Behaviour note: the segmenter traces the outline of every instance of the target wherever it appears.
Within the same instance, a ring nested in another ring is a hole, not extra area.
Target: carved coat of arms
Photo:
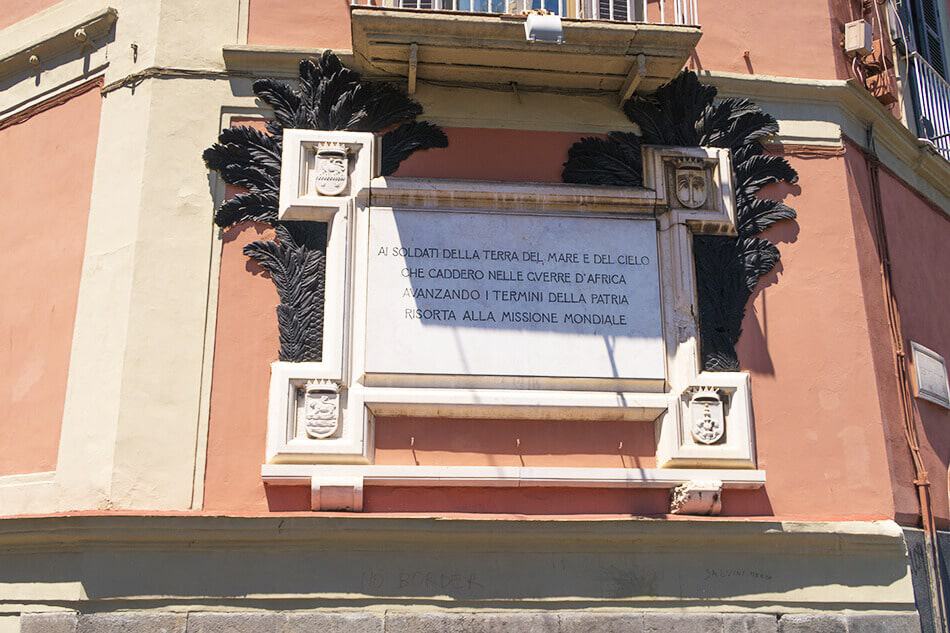
[[[344,192],[347,187],[349,175],[349,164],[348,149],[345,145],[334,143],[326,143],[318,146],[316,153],[315,178],[315,188],[319,194],[326,196],[335,196]]]
[[[323,382],[307,385],[304,402],[304,428],[308,437],[315,439],[326,439],[335,433],[339,424],[339,394],[335,385]]]
[[[692,209],[700,208],[706,203],[708,195],[708,185],[704,163],[700,160],[692,160],[686,159],[677,163],[674,176],[675,180],[675,192],[677,200],[685,207]]]
[[[717,443],[722,440],[725,432],[725,424],[722,399],[717,389],[701,387],[693,391],[689,406],[691,417],[691,433],[695,441],[701,444],[709,445]]]

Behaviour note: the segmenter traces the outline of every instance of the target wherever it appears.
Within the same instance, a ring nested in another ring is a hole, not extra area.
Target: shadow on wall
[[[785,270],[781,258],[774,267],[760,279],[747,304],[747,310],[740,339],[742,368],[753,373],[774,376],[775,369],[768,347],[768,311],[767,290],[778,283]],[[793,244],[798,241],[800,226],[797,220],[788,220],[771,225],[760,236],[780,247],[784,244]],[[783,201],[793,207],[797,206],[786,199],[799,196],[801,192],[801,185],[779,182],[765,186],[760,193],[760,197]]]

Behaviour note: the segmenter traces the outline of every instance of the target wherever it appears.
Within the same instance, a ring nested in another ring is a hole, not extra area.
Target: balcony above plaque
[[[413,10],[354,5],[351,10],[354,60],[359,70],[368,76],[405,77],[413,92],[416,79],[479,85],[507,85],[565,90],[616,92],[622,101],[635,92],[651,92],[674,77],[684,65],[700,38],[702,30],[698,26],[573,19],[563,19],[563,43],[526,41],[524,15],[466,13],[454,11]]]

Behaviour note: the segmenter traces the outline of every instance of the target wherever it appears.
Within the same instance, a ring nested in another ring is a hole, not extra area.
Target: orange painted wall
[[[739,349],[742,365],[752,372],[759,464],[769,472],[765,490],[724,494],[724,513],[734,516],[758,515],[830,519],[892,517],[895,513],[881,403],[879,367],[887,355],[878,348],[880,322],[873,321],[881,286],[873,286],[873,263],[865,256],[871,233],[862,213],[853,213],[848,160],[843,156],[812,157],[789,155],[801,178],[799,186],[774,188],[768,194],[782,197],[799,211],[799,222],[775,226],[768,234],[782,248],[783,264],[761,282],[747,316]],[[240,251],[244,243],[259,236],[251,227],[242,227],[223,247],[205,509],[243,511],[307,508],[306,490],[264,491],[257,474],[263,457],[268,365],[276,356],[275,294],[269,280],[255,273]],[[567,150],[577,135],[517,131],[449,129],[450,148],[419,153],[404,164],[398,175],[558,182]],[[665,512],[665,493],[612,491],[372,489],[366,491],[367,511],[656,514]],[[517,437],[540,438],[528,423],[511,423],[499,436],[487,437],[484,430],[468,431],[471,441],[485,450],[485,456],[471,456],[451,441],[463,422],[380,419],[378,458],[389,463],[461,463],[469,459],[510,461],[519,458],[517,453],[492,444]],[[562,448],[574,458],[601,462],[609,452],[603,446]],[[629,454],[646,463],[652,459],[652,448],[639,447]],[[547,461],[552,451],[549,447],[529,453],[527,459]],[[407,446],[414,435],[418,449],[414,457]],[[579,428],[565,426],[567,438]],[[618,426],[615,435],[631,432]]]
[[[910,356],[910,341],[914,340],[950,359],[950,249],[950,220],[945,212],[935,208],[885,170],[880,177],[882,207],[887,230],[894,288],[900,311],[905,348]],[[922,454],[931,484],[931,495],[935,514],[942,527],[950,526],[950,423],[950,411],[928,401],[915,398],[916,419]],[[889,432],[900,451],[899,455],[907,464],[903,471],[894,473],[901,476],[897,502],[916,516],[918,511],[907,450],[900,426],[895,423]]]
[[[96,83],[88,91],[0,131],[0,217],[10,229],[4,248],[7,265],[0,277],[0,475],[55,470],[60,433],[96,153],[101,99]]]
[[[518,467],[572,466],[596,468],[655,468],[655,442],[653,425],[645,422],[615,421],[448,420],[400,418],[377,419],[375,427],[375,463],[386,464],[436,466],[451,465]]]
[[[869,170],[861,149],[847,140],[845,158],[852,209],[852,216],[856,231],[862,283],[872,350],[873,365],[878,385],[878,393],[884,434],[889,457],[896,518],[903,523],[915,524],[919,509],[913,484],[914,472],[902,427],[895,366],[895,355],[887,319],[880,260],[874,235],[875,227]]]
[[[60,0],[0,0],[0,29],[5,28],[56,4]]]
[[[780,516],[855,517],[891,517],[893,512],[888,464],[865,298],[858,242],[870,234],[866,226],[856,226],[852,218],[846,164],[843,157],[806,158],[787,156],[801,176],[796,186],[774,186],[765,194],[782,197],[799,212],[797,223],[778,223],[764,235],[779,245],[783,257],[776,269],[761,279],[747,312],[738,349],[742,368],[751,371],[759,466],[767,471],[766,496],[749,499]]]
[[[718,0],[714,2],[700,2],[700,20],[703,34],[691,62],[693,69],[723,71],[745,74],[774,75],[823,79],[846,78],[848,71],[840,50],[841,33],[839,26],[850,19],[846,0],[802,0],[795,2],[782,2],[755,0]]]
[[[315,0],[303,2],[298,0],[250,0],[248,18],[248,43],[254,45],[265,45],[304,48],[331,48],[337,50],[348,50],[352,48],[349,14],[349,0]]]
[[[264,511],[267,507],[259,469],[264,459],[270,363],[277,360],[279,344],[275,308],[278,302],[276,291],[268,275],[254,262],[243,255],[242,250],[250,242],[274,237],[272,229],[263,225],[243,223],[224,232],[219,286],[205,485],[205,510]]]
[[[445,128],[449,143],[449,149],[418,152],[402,163],[397,175],[408,177],[475,179],[529,182],[561,182],[561,172],[569,147],[578,140],[592,134],[584,133],[464,128]]]
[[[700,20],[704,35],[690,64],[697,69],[826,79],[848,77],[847,65],[840,51],[841,25],[851,19],[847,0],[807,0],[785,3],[756,0],[722,0],[714,3],[700,2]],[[348,0],[321,0],[317,2],[298,2],[294,0],[249,0],[248,44],[347,50],[352,48]],[[659,21],[659,1],[651,0],[649,10],[650,20]],[[673,21],[672,1],[667,6],[666,20]]]

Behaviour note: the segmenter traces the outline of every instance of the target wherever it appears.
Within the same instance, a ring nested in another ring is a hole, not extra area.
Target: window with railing
[[[900,4],[900,29],[909,31],[901,34],[906,46],[907,62],[907,80],[913,107],[908,109],[908,117],[913,119],[919,137],[930,142],[946,158],[950,161],[950,84],[948,80],[948,66],[945,22],[947,18],[937,0],[902,0]]]
[[[566,18],[602,20],[625,22],[648,22],[647,0],[352,0],[353,6],[369,6],[444,11],[456,11],[477,13],[518,15],[533,10],[543,10]],[[698,25],[698,0],[660,0],[657,7],[658,22],[685,25]]]
[[[918,52],[911,52],[909,58],[910,80],[918,135],[923,139],[930,141],[943,156],[950,161],[950,83],[925,59]]]

